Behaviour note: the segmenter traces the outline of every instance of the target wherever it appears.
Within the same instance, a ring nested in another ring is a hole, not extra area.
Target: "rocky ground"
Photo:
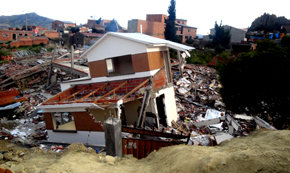
[[[167,147],[163,148],[156,152],[152,152],[146,159],[138,160],[130,156],[121,159],[101,154],[96,154],[95,150],[85,147],[81,144],[72,144],[64,150],[60,152],[47,151],[39,148],[33,148],[29,149],[19,145],[10,143],[4,140],[0,140],[0,167],[11,170],[15,172],[40,173],[38,172],[46,173],[71,172],[69,173],[109,172],[200,172],[268,172],[290,172],[290,130],[279,131],[259,130],[251,133],[248,137],[243,137],[235,138],[218,146],[213,147],[197,146],[182,145]]]

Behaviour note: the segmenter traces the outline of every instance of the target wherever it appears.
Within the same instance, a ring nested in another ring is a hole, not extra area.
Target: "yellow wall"
[[[116,110],[114,109],[107,109],[103,110],[99,109],[90,109],[89,112],[93,114],[95,119],[98,121],[104,122],[107,119],[112,115],[115,117],[117,116],[116,114]]]
[[[129,124],[133,124],[138,121],[138,115],[137,111],[140,105],[141,108],[142,103],[142,99],[138,100],[137,100],[129,102],[124,104],[125,109],[125,113],[127,121],[128,126]]]

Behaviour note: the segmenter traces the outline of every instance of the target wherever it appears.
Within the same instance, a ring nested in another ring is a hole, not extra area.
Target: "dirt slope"
[[[147,158],[140,160],[130,157],[110,161],[111,157],[105,159],[105,155],[95,154],[92,150],[84,148],[82,145],[74,145],[62,153],[44,152],[38,149],[25,151],[25,149],[7,143],[2,141],[1,143],[0,150],[5,150],[9,149],[11,152],[17,153],[23,152],[26,154],[22,158],[14,159],[14,161],[0,161],[0,167],[9,168],[15,172],[41,172],[45,173],[70,172],[82,173],[97,172],[116,172],[120,173],[125,172],[224,172],[281,172],[290,172],[290,130],[278,131],[273,131],[259,130],[246,137],[236,138],[219,146],[214,147],[192,146],[181,145],[177,146],[163,148],[157,152],[151,153]]]

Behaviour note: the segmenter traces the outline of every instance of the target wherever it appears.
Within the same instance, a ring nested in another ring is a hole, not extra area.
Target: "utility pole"
[[[57,46],[55,42],[54,47],[54,49],[52,55],[51,61],[48,73],[48,77],[46,85],[47,88],[51,83],[50,84],[51,80],[50,82],[51,79],[51,75],[53,66],[54,57],[56,52]]]
[[[73,74],[74,62],[74,47],[75,46],[71,45],[71,78],[73,78]]]

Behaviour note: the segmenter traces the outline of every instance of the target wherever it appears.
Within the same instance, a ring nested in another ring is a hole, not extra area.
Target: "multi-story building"
[[[165,20],[168,18],[167,15],[161,14],[147,14],[146,19],[147,20],[133,19],[128,21],[128,32],[133,33],[137,32],[142,33],[159,38],[165,39],[164,38],[165,24]],[[184,43],[189,39],[193,39],[197,36],[196,35],[197,28],[193,27],[187,25],[187,20],[181,19],[176,19],[176,25],[177,31],[176,33],[179,37],[181,42]]]
[[[73,27],[77,26],[73,23],[64,22],[57,20],[56,20],[52,22],[52,29],[54,30],[58,30],[56,31],[61,32],[65,30],[65,29],[69,27]]]

